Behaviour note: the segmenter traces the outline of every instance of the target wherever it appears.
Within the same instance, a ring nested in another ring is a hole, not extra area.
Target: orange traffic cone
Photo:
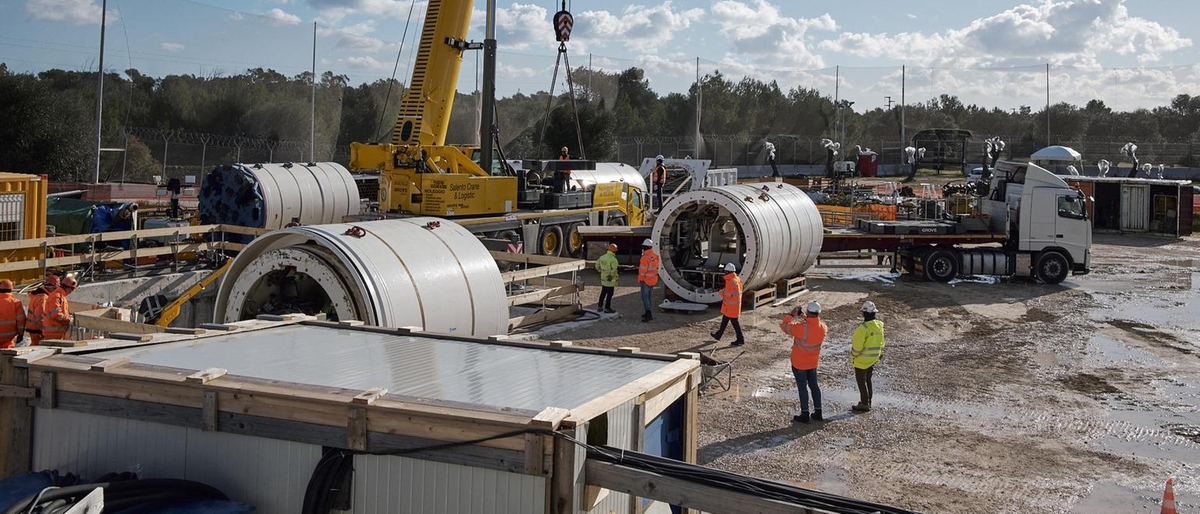
[[[1173,487],[1173,477],[1169,477],[1166,482],[1162,503],[1162,506],[1160,514],[1178,514],[1176,508]]]

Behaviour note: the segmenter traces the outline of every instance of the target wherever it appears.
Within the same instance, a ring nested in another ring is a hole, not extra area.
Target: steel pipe
[[[219,166],[204,177],[199,196],[199,210],[202,224],[229,224],[257,228],[280,229],[296,217],[304,225],[315,225],[341,222],[346,215],[358,213],[360,208],[359,191],[350,173],[341,164],[325,162],[321,163],[290,163],[236,164]]]
[[[592,191],[597,184],[615,182],[624,182],[636,187],[642,192],[648,191],[646,180],[637,169],[623,163],[597,162],[594,170],[572,170],[570,175],[573,185],[584,191]]]
[[[678,195],[665,204],[652,229],[652,237],[660,248],[662,263],[659,275],[670,290],[691,302],[714,303],[721,300],[719,291],[723,286],[721,266],[731,262],[735,264],[746,291],[767,287],[778,280],[799,276],[815,263],[823,242],[823,226],[820,214],[812,200],[800,189],[784,183],[763,183],[759,185],[732,185],[707,188]]]
[[[482,336],[507,334],[509,315],[505,287],[494,259],[476,236],[452,221],[434,218],[405,218],[346,224],[302,226],[273,231],[256,238],[236,258],[219,288],[213,320],[221,323],[254,318],[257,314],[300,312],[310,314],[325,313],[333,320],[360,320],[369,325],[388,327],[417,326],[432,332]]]

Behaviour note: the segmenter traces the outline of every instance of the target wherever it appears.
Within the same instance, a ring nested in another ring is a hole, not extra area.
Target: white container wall
[[[1121,230],[1138,231],[1147,231],[1150,211],[1149,185],[1123,184],[1121,188]]]
[[[354,463],[355,473],[353,498],[354,514],[427,513],[436,514],[474,514],[541,513],[546,512],[547,479],[536,476],[393,456],[356,455]]]
[[[304,312],[312,315],[321,312],[340,320],[360,320],[370,325],[389,327],[418,326],[428,331],[461,335],[489,336],[508,333],[508,306],[504,287],[497,264],[477,237],[451,221],[433,218],[408,218],[355,223],[296,227],[270,232],[254,240],[239,254],[223,280],[217,296],[214,319],[217,323],[250,319],[262,313]]]
[[[136,472],[140,478],[173,478],[197,481],[216,487],[232,499],[254,505],[262,513],[300,513],[308,480],[321,455],[321,446],[218,432],[205,432],[198,429],[82,413],[60,409],[36,409],[34,423],[33,470],[55,469],[63,473],[71,472],[90,480],[110,472]]]

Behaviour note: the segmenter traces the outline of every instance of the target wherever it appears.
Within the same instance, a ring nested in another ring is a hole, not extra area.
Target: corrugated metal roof
[[[233,375],[348,389],[387,388],[391,394],[488,406],[539,411],[547,407],[572,409],[670,364],[666,361],[508,346],[478,342],[449,340],[415,335],[300,325],[90,354],[102,358],[127,354],[133,363],[190,369],[223,368]]]

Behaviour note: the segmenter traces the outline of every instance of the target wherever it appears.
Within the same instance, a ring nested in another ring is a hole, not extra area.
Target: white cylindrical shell
[[[358,213],[360,203],[358,188],[351,174],[340,164],[329,162],[318,163],[290,163],[236,164],[217,167],[206,176],[201,186],[199,206],[201,218],[207,223],[219,223],[270,229],[280,229],[295,217],[305,226],[341,222],[346,215]]]
[[[748,291],[768,286],[778,280],[799,276],[815,263],[823,242],[823,226],[820,214],[812,200],[800,189],[784,183],[767,183],[759,185],[732,185],[715,187],[684,193],[668,201],[656,219],[651,236],[660,247],[662,266],[659,273],[667,287],[689,301],[701,303],[714,303],[722,300],[717,289],[691,287],[672,261],[671,235],[668,231],[683,211],[698,204],[715,204],[731,216],[745,242],[744,253],[736,264],[744,289]]]
[[[637,169],[622,163],[596,162],[594,170],[571,170],[571,176],[572,180],[580,190],[589,191],[593,189],[596,184],[614,182],[624,182],[636,187],[641,191],[647,191],[645,178],[641,175]]]
[[[302,226],[274,231],[258,237],[238,255],[219,288],[214,315],[216,322],[232,322],[241,319],[246,300],[260,298],[264,277],[273,271],[291,268],[319,284],[330,300],[330,309],[340,319],[358,319],[370,325],[389,327],[418,326],[432,332],[482,336],[506,334],[509,317],[505,288],[494,259],[477,237],[459,225],[447,220],[432,218],[406,218],[347,224]],[[350,234],[361,228],[361,237]]]

